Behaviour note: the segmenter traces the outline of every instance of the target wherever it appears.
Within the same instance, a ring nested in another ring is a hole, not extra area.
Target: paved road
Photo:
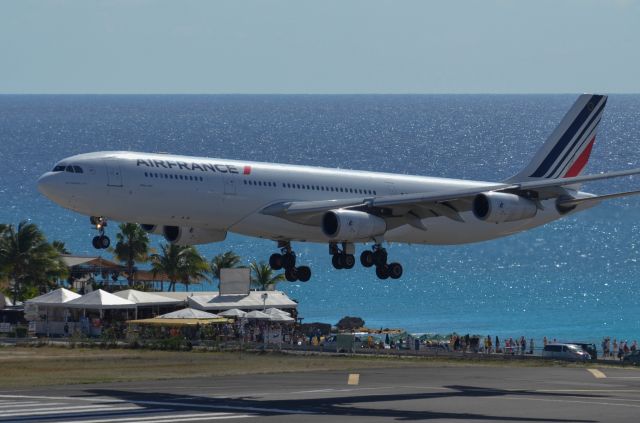
[[[640,414],[640,371],[633,369],[613,369],[589,370],[582,368],[533,368],[468,366],[431,368],[375,369],[355,371],[349,386],[349,374],[344,372],[324,372],[201,378],[165,381],[53,387],[10,391],[0,388],[0,422],[151,423],[208,422],[234,420],[250,422],[339,422],[420,421],[455,422],[466,421],[489,422],[634,422]]]

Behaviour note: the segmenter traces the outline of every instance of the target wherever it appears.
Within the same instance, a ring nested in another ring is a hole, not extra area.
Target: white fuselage
[[[61,161],[58,166],[78,166],[83,172],[58,171],[45,173],[39,181],[39,189],[47,196],[62,206],[88,216],[101,216],[120,221],[156,225],[167,225],[234,233],[276,240],[330,242],[319,227],[295,223],[281,218],[259,213],[268,205],[290,201],[307,201],[365,197],[369,198],[390,195],[455,190],[491,185],[485,182],[312,167],[133,152],[97,152],[70,157]],[[540,210],[533,218],[498,224],[478,220],[470,211],[460,213],[464,223],[444,217],[434,217],[422,220],[425,230],[406,224],[386,232],[384,241],[411,243],[446,244],[470,243],[500,237],[539,226],[564,216],[557,211],[552,199],[542,202]],[[573,212],[586,208],[579,206]]]

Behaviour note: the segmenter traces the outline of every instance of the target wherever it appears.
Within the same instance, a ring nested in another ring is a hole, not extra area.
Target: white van
[[[586,361],[591,359],[590,355],[577,345],[569,344],[554,343],[552,344],[548,344],[543,348],[542,357],[555,359],[577,361]]]

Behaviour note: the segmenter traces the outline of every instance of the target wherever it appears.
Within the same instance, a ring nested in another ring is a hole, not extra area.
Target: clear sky
[[[640,93],[640,0],[453,0],[421,1],[333,0],[227,1],[153,0],[0,0],[0,93],[569,93],[593,91],[608,93]]]

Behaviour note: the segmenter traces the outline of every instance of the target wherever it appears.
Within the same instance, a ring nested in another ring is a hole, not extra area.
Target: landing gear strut
[[[99,235],[94,237],[92,241],[93,247],[96,249],[107,249],[110,245],[110,241],[109,237],[105,235],[105,227],[107,226],[107,222],[106,218],[102,217],[91,216],[90,219],[91,224],[95,226],[98,231]]]
[[[388,255],[386,250],[379,244],[375,244],[371,251],[366,250],[362,252],[360,258],[361,264],[365,267],[370,267],[375,265],[377,278],[385,279],[389,278],[396,279],[401,278],[403,271],[402,265],[396,262],[387,264]]]
[[[285,277],[287,281],[292,282],[298,281],[305,282],[309,281],[311,276],[311,269],[307,266],[302,266],[296,267],[296,256],[292,249],[289,241],[278,241],[278,248],[280,248],[281,252],[272,254],[269,259],[269,264],[272,269],[277,271],[278,270],[285,269]]]

